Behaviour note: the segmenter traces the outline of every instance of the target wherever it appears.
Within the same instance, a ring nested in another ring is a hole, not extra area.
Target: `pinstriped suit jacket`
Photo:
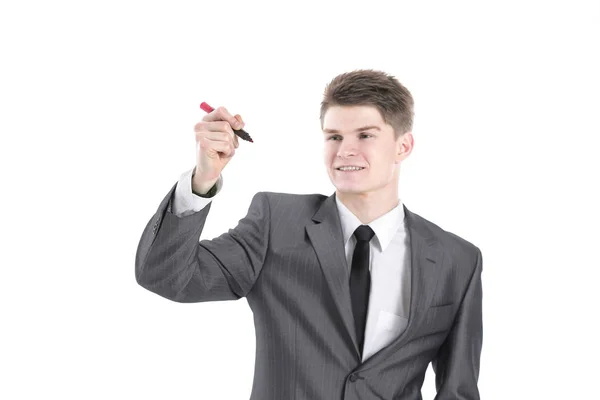
[[[258,192],[253,198],[247,214],[236,227],[211,240],[198,241],[211,206],[191,215],[178,217],[170,211],[176,183],[163,200],[143,231],[136,253],[135,276],[141,286],[168,299],[178,302],[198,302],[246,299],[253,313],[256,333],[256,357],[251,400],[422,400],[421,387],[430,361],[436,374],[437,400],[475,400],[480,398],[477,386],[482,342],[482,255],[479,248],[404,208],[411,249],[411,296],[408,326],[392,343],[362,363],[355,335],[349,288],[349,276],[342,238],[342,232],[334,196]]]

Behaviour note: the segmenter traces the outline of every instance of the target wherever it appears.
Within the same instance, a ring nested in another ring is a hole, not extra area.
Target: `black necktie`
[[[366,320],[369,300],[370,286],[369,257],[370,249],[369,242],[374,235],[374,231],[367,225],[361,225],[355,230],[354,235],[357,240],[353,255],[350,279],[350,287],[352,307],[355,323],[355,327],[360,351],[362,357]]]

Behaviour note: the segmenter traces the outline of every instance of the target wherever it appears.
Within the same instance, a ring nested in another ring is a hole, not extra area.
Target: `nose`
[[[357,154],[357,152],[355,148],[355,146],[352,142],[348,140],[344,140],[342,144],[340,146],[338,150],[337,155],[339,157],[346,158]]]

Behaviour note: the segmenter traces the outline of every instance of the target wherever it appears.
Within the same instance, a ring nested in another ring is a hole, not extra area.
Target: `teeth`
[[[355,171],[360,170],[365,168],[359,167],[342,167],[337,169],[344,171]]]

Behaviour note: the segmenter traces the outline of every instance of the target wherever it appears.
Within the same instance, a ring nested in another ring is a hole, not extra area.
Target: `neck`
[[[382,198],[376,194],[372,193],[363,193],[359,194],[351,193],[345,193],[336,191],[336,195],[343,204],[360,220],[362,224],[367,224],[387,213],[399,205],[399,198],[397,195],[384,197]]]

